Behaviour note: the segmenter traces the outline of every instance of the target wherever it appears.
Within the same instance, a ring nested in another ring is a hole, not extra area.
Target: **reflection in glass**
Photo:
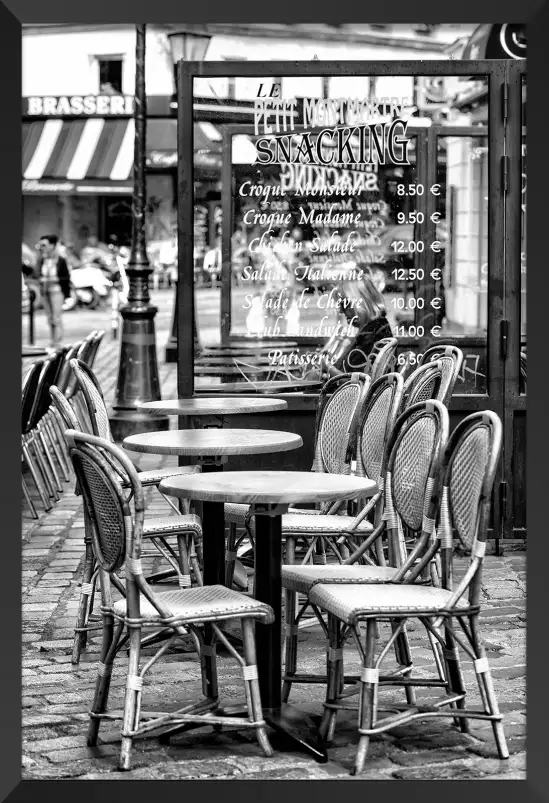
[[[488,302],[488,219],[489,197],[488,174],[488,140],[486,136],[440,136],[437,142],[437,181],[440,185],[440,193],[437,197],[436,211],[438,215],[435,238],[439,245],[439,251],[435,254],[434,267],[439,269],[440,281],[435,282],[435,294],[441,298],[440,321],[440,336],[457,336],[463,339],[464,360],[461,380],[456,387],[456,393],[487,393],[486,341]]]

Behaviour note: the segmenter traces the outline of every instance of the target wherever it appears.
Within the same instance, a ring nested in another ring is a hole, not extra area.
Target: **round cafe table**
[[[164,479],[159,486],[162,493],[181,498],[192,498],[203,502],[204,517],[216,521],[222,521],[225,502],[251,504],[255,518],[255,598],[270,605],[275,613],[275,623],[256,627],[257,660],[262,703],[265,719],[271,726],[285,734],[320,761],[327,761],[326,750],[314,724],[306,714],[289,705],[281,703],[282,674],[281,669],[282,530],[281,517],[290,504],[345,500],[372,495],[377,492],[377,484],[368,478],[311,472],[279,471],[232,471],[216,474],[183,475]],[[204,584],[224,585],[224,539],[210,537],[215,531],[204,526]]]
[[[202,385],[198,383],[195,386],[195,392],[201,395],[214,394],[220,393],[227,394],[266,394],[271,395],[283,393],[304,392],[319,392],[324,384],[322,380],[279,380],[265,381],[261,380],[257,381],[253,380],[249,382],[244,381],[214,385],[212,384]]]
[[[173,455],[197,458],[205,475],[211,472],[221,472],[228,456],[279,452],[283,452],[301,447],[303,443],[301,437],[293,433],[270,430],[259,430],[211,428],[149,432],[126,437],[123,442],[124,448],[131,451],[164,455]],[[225,578],[225,522],[223,505],[205,505],[202,511],[203,532],[208,536],[203,538],[204,574],[204,583],[212,585],[218,584],[218,577]]]
[[[155,415],[168,415],[187,416],[193,420],[201,419],[201,423],[206,422],[209,426],[217,420],[217,426],[223,426],[225,416],[269,412],[286,409],[288,405],[286,401],[278,399],[270,399],[254,397],[198,398],[163,400],[138,404],[139,408]]]
[[[47,356],[48,351],[45,347],[37,346],[22,346],[22,358],[29,358],[36,357]]]
[[[264,340],[251,338],[246,340],[234,340],[227,344],[220,344],[204,347],[201,353],[225,352],[235,350],[241,350],[252,351],[260,349],[272,349],[276,348],[291,349],[298,347],[298,342],[284,339],[279,340]]]

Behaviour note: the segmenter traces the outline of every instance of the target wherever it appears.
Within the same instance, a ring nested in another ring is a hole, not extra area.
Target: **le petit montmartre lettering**
[[[288,99],[281,99],[281,86],[277,84],[271,88],[270,98],[263,95],[261,85],[254,103],[254,127],[256,136],[262,128],[264,134],[280,133],[282,131],[295,131],[297,120],[301,121],[303,128],[320,128],[380,121],[384,118],[404,117],[405,109],[412,109],[413,99],[408,97],[329,98],[314,98],[308,97]]]

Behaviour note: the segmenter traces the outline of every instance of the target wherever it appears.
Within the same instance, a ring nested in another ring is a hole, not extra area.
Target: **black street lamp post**
[[[191,33],[183,30],[168,33],[168,40],[170,45],[172,61],[174,66],[174,78],[176,82],[176,63],[181,60],[192,61],[204,60],[211,37],[211,35]],[[178,356],[177,324],[178,316],[178,287],[176,280],[171,333],[165,349],[165,362],[177,362]],[[195,354],[199,354],[199,342],[196,321],[194,325]]]
[[[154,318],[158,309],[150,303],[149,288],[149,277],[152,271],[147,256],[145,226],[146,196],[146,123],[147,103],[145,87],[145,45],[146,25],[136,25],[136,48],[134,165],[133,174],[134,184],[132,210],[133,216],[131,252],[127,272],[129,283],[128,303],[121,308],[122,326],[117,384],[110,422],[114,439],[119,442],[125,437],[136,432],[169,428],[169,417],[157,417],[141,411],[137,407],[137,402],[154,401],[161,399],[157,359]]]

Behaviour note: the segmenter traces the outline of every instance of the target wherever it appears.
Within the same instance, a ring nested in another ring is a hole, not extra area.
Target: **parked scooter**
[[[71,297],[64,302],[63,309],[68,310],[78,306],[94,309],[98,308],[103,300],[106,300],[112,287],[113,283],[105,274],[105,273],[95,261],[90,264],[83,264],[82,266],[73,268],[71,275],[72,290]]]

